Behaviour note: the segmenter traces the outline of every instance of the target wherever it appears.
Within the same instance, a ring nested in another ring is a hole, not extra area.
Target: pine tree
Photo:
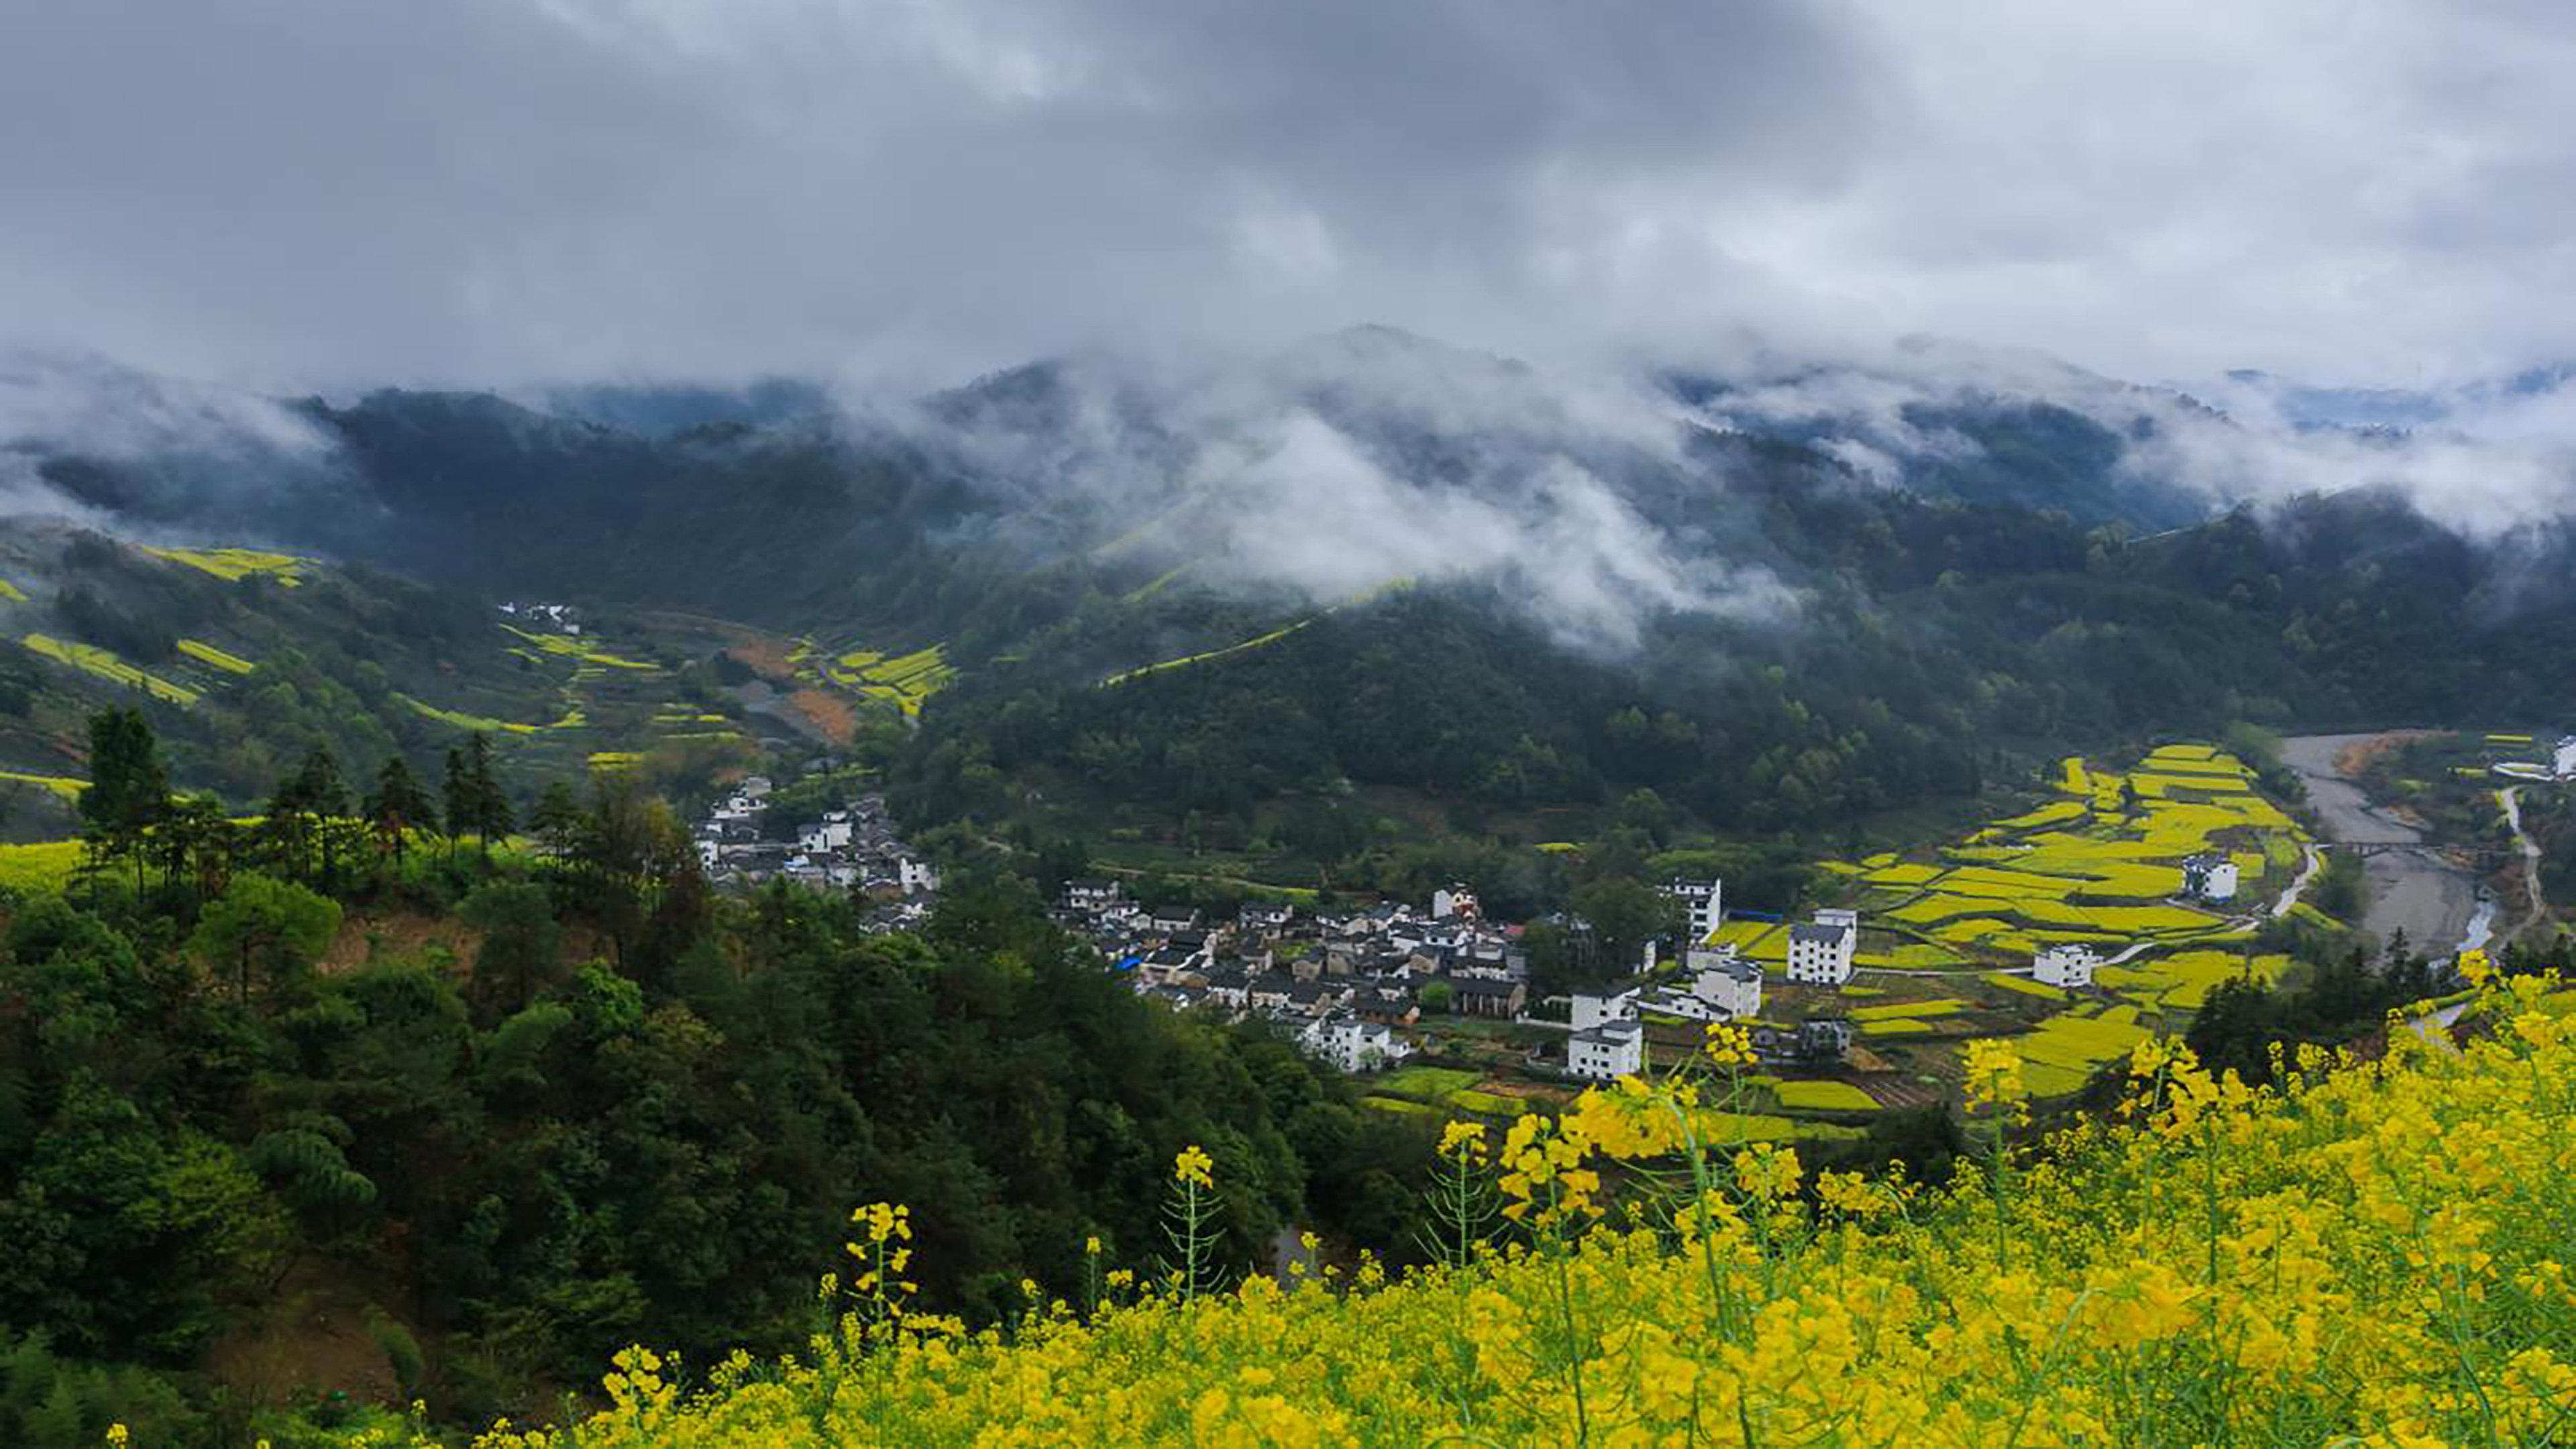
[[[348,789],[328,748],[318,744],[309,751],[298,769],[281,780],[268,803],[265,832],[275,843],[275,851],[295,879],[316,879],[314,858],[318,851],[322,859],[318,877],[327,884],[333,869],[338,820],[349,811]]]
[[[495,777],[488,736],[480,731],[468,736],[466,745],[449,748],[444,758],[443,804],[452,850],[470,832],[478,838],[482,862],[488,867],[494,839],[508,835],[514,820],[506,792]]]
[[[559,779],[547,785],[531,815],[531,825],[547,852],[560,862],[570,858],[582,833],[585,815],[570,787]]]
[[[376,786],[367,802],[366,815],[376,833],[380,848],[399,859],[405,854],[409,834],[416,830],[437,831],[439,818],[433,801],[401,755],[389,757],[379,771]]]
[[[80,812],[98,849],[108,857],[131,854],[135,857],[137,889],[141,889],[141,844],[146,833],[168,813],[170,789],[167,772],[153,730],[138,708],[113,708],[92,714],[89,723],[91,784],[80,800]]]
[[[484,864],[492,864],[492,841],[505,837],[518,822],[510,811],[510,796],[492,767],[492,737],[479,732],[466,743],[466,763],[474,777],[474,833],[481,835]]]
[[[351,792],[336,760],[328,748],[317,744],[308,754],[296,774],[294,787],[299,805],[313,818],[313,832],[320,851],[320,883],[327,892],[337,873],[338,847],[353,806]]]
[[[444,753],[442,801],[449,832],[449,861],[453,863],[456,845],[463,835],[476,826],[476,802],[465,750],[452,746]]]

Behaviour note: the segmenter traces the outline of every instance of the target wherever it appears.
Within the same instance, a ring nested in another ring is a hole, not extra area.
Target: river
[[[2363,926],[2383,941],[2401,929],[2414,950],[2445,956],[2468,945],[2482,944],[2491,931],[2497,911],[2493,902],[2480,902],[2475,878],[2432,851],[2389,851],[2366,858],[2369,902]],[[2425,841],[2422,831],[2376,806],[2339,768],[2339,758],[2351,747],[2379,737],[2369,734],[2295,736],[2282,740],[2281,757],[2304,780],[2310,804],[2325,840],[2349,844],[2416,844]]]

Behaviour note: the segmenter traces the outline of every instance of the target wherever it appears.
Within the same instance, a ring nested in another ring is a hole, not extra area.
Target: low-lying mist
[[[1799,616],[1803,584],[1778,570],[1726,450],[1692,446],[1711,432],[1790,441],[1833,461],[1855,487],[1908,487],[1978,501],[2064,507],[2084,521],[2154,531],[2250,502],[2259,518],[2293,499],[2360,488],[2392,493],[2509,563],[2576,513],[2576,398],[2549,379],[2410,401],[2410,428],[2339,426],[2281,383],[2243,375],[2198,390],[2124,383],[2030,354],[1920,341],[1840,360],[1735,350],[1728,358],[1541,369],[1382,328],[1356,328],[1268,356],[1140,358],[1089,352],[1000,374],[927,398],[841,393],[833,426],[847,440],[889,443],[970,480],[965,514],[944,526],[1054,561],[1078,558],[1229,595],[1302,607],[1335,607],[1405,582],[1483,581],[1568,646],[1622,654],[1663,614],[1770,623]],[[343,546],[370,527],[400,529],[324,414],[245,391],[147,376],[90,356],[0,354],[0,517],[46,517],[157,538]],[[528,421],[526,448],[580,448],[587,437],[627,437],[595,414],[568,428],[492,398],[489,406]],[[803,393],[766,383],[773,415],[747,419],[753,440],[815,425]],[[669,390],[695,414],[723,408],[725,392],[696,386]],[[506,396],[568,409],[571,392],[520,386]],[[652,417],[652,388],[626,388],[616,405]],[[651,449],[703,446],[668,432],[640,434]]]

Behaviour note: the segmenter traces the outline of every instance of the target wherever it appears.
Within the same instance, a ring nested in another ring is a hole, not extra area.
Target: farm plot
[[[2034,1094],[2045,1097],[2063,1095],[2080,1089],[2096,1070],[2126,1056],[2152,1033],[2137,1023],[2135,1006],[2123,1006],[2095,1018],[2071,1012],[2052,1017],[2017,1043],[2023,1060],[2023,1075]]]
[[[314,561],[281,553],[239,548],[171,548],[144,546],[140,551],[152,557],[194,568],[231,583],[255,576],[270,579],[285,587],[299,587],[303,582],[302,570]]]
[[[2258,883],[2286,877],[2300,862],[2306,838],[2280,809],[2254,791],[2254,774],[2239,761],[2207,744],[2161,746],[2128,773],[2066,759],[2053,776],[2059,798],[1993,822],[1932,853],[1933,861],[1877,856],[1840,868],[1847,896],[1869,912],[1873,933],[1910,938],[1898,946],[1867,940],[1855,961],[1865,970],[1925,959],[1951,963],[1945,990],[1993,990],[1976,1000],[1854,1002],[1844,1011],[1865,1043],[1897,1045],[1905,1070],[1951,1080],[1962,1042],[2005,1030],[2004,1019],[2038,1017],[2038,1028],[2016,1038],[2032,1089],[2042,1097],[2068,1094],[2157,1029],[2173,1030],[2220,982],[2240,973],[2276,980],[2287,959],[2244,955],[2234,944],[2248,939],[2223,907],[2208,910],[2180,901],[2186,859],[2216,852],[2235,862],[2246,898]],[[2141,958],[2099,970],[2094,991],[2066,992],[1994,966],[2025,967],[2038,947],[2063,942],[2091,943],[2108,954],[2135,943],[2151,947]],[[1772,927],[1746,927],[1739,939],[1762,939]]]
[[[1799,1111],[1862,1112],[1878,1110],[1879,1103],[1865,1091],[1847,1082],[1832,1080],[1783,1081],[1772,1089],[1782,1108]]]
[[[908,718],[917,717],[928,697],[954,680],[957,671],[946,663],[943,645],[937,644],[897,657],[864,648],[852,648],[833,657],[821,667],[822,676],[837,685],[896,708]]]
[[[1716,943],[1735,946],[1747,959],[1774,963],[1785,962],[1787,955],[1787,926],[1777,923],[1738,920],[1724,923],[1715,934]]]
[[[199,692],[136,667],[109,650],[33,632],[21,639],[22,646],[39,656],[123,686],[138,689],[156,699],[183,706],[195,704],[201,696]]]
[[[2096,981],[2141,1007],[2197,1010],[2220,982],[2242,975],[2266,983],[2277,982],[2290,961],[2285,954],[2248,955],[2216,950],[2185,951],[2098,971]]]

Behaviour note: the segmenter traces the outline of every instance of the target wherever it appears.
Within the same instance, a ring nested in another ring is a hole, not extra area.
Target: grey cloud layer
[[[1032,428],[1006,412],[965,421],[900,413],[866,421],[920,429],[933,446],[961,448],[987,479],[1025,487],[1028,512],[1084,510],[1081,537],[1104,555],[1131,553],[1162,567],[1186,565],[1196,585],[1338,604],[1402,582],[1486,579],[1567,644],[1618,651],[1633,645],[1649,617],[1668,610],[1771,620],[1795,609],[1793,594],[1765,569],[1732,560],[1706,529],[1644,514],[1627,486],[1640,474],[1658,474],[1717,506],[1725,481],[1681,463],[1682,419],[1674,405],[1599,379],[1564,379],[1398,334],[1367,330],[1319,338],[1276,358],[1224,367],[1153,369],[1106,357],[1055,365],[1044,421]]]
[[[1090,342],[1209,341],[1257,346],[1364,319],[1535,356],[1753,327],[1770,334],[1868,340],[1921,329],[2041,348],[2126,375],[2205,376],[2233,364],[2403,382],[2502,370],[2564,351],[2576,263],[2567,234],[2576,18],[2564,5],[2318,0],[2239,6],[1911,0],[1312,0],[345,0],[97,0],[10,6],[0,22],[0,314],[17,337],[92,348],[156,369],[290,386],[402,379],[510,382],[621,371],[713,376],[776,369],[942,378]]]
[[[636,368],[694,373],[836,364],[968,371],[1096,336],[1272,334],[1418,306],[1459,321],[1524,285],[1533,247],[1599,170],[1687,165],[1713,176],[1803,173],[1831,115],[1843,42],[1784,0],[1717,7],[1442,0],[1419,4],[1016,3],[1012,0],[456,0],[436,5],[110,0],[96,5],[15,8],[0,25],[0,189],[26,202],[0,239],[0,287],[21,329],[179,371],[512,378]]]
[[[2394,489],[2431,517],[2481,540],[2576,516],[2576,387],[2503,390],[2489,385],[2385,397],[2382,405],[2420,420],[2405,428],[2313,425],[2269,379],[2226,379],[2193,393],[2121,382],[2024,352],[1922,342],[1854,353],[1835,362],[1732,359],[1715,370],[1741,369],[1729,390],[1699,411],[1710,425],[1762,431],[1792,428],[1872,482],[1896,483],[1907,460],[1974,458],[1979,444],[1928,419],[1985,400],[2039,400],[2082,414],[2127,440],[2118,466],[2128,474],[2195,493],[2214,509],[2245,502],[2264,504],[2364,487]]]

